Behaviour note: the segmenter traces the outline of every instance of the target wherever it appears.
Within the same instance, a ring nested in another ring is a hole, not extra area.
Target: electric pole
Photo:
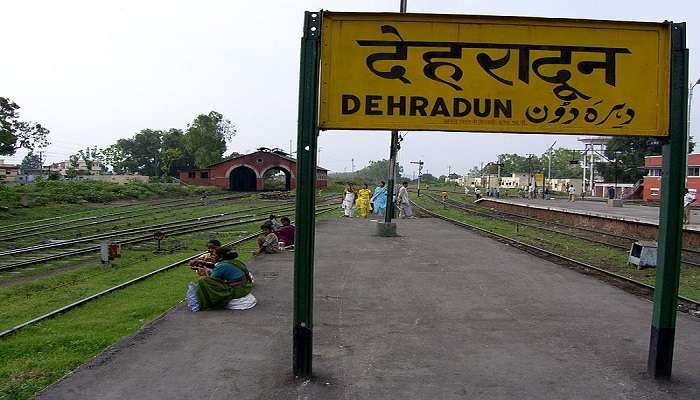
[[[413,164],[417,164],[418,166],[418,179],[417,186],[418,184],[417,193],[417,197],[421,196],[420,195],[421,183],[422,169],[424,164],[425,163],[421,160],[417,161],[412,161],[409,163]]]
[[[392,130],[391,133],[389,168],[387,191],[387,205],[385,213],[384,225],[378,225],[378,234],[381,236],[396,236],[396,226],[391,224],[391,222],[395,208],[394,203],[394,192],[395,186],[396,164],[399,140],[398,130]],[[400,13],[406,13],[407,0],[400,0]]]
[[[551,180],[552,156],[552,152],[553,148],[557,142],[558,141],[554,141],[547,151],[548,155],[548,165],[547,184],[550,186],[546,186],[551,188]],[[543,189],[543,200],[544,198],[544,187]]]

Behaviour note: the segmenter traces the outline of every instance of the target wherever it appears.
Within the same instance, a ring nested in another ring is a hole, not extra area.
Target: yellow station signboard
[[[320,129],[421,130],[647,136],[668,136],[670,60],[670,24],[503,17],[457,16],[416,14],[323,13],[321,61]]]

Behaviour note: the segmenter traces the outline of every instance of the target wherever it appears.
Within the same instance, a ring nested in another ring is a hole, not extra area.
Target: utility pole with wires
[[[387,192],[387,206],[385,212],[385,217],[383,222],[378,223],[377,234],[380,236],[396,236],[396,224],[391,222],[395,208],[394,200],[395,182],[395,178],[397,171],[396,165],[398,148],[400,140],[398,130],[392,130],[391,134],[390,151]],[[400,13],[406,13],[407,4],[407,0],[400,0]]]
[[[417,161],[413,161],[409,162],[412,164],[416,164],[418,165],[418,169],[417,196],[418,198],[420,195],[421,185],[422,169],[424,164],[425,163],[421,160]]]
[[[551,178],[552,160],[552,152],[553,148],[557,142],[558,141],[554,141],[547,151],[548,157],[548,165],[547,184],[543,186],[545,186],[551,189],[551,182],[552,176]],[[544,187],[543,189],[543,199],[544,197]]]

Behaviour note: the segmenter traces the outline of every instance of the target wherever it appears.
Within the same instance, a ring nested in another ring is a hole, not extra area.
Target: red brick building
[[[644,179],[644,193],[643,198],[647,201],[659,201],[661,198],[661,178],[662,156],[649,156],[645,157],[645,166],[647,173]],[[690,154],[688,157],[687,186],[689,190],[700,194],[700,153],[696,154]]]
[[[265,191],[265,175],[274,172],[282,172],[285,177],[285,190],[292,190],[296,188],[296,160],[281,151],[264,148],[260,148],[257,152],[225,160],[211,165],[207,168],[188,171],[180,171],[180,180],[184,183],[205,186],[217,186],[221,188],[236,191]],[[327,188],[328,170],[317,166],[317,179],[316,184],[317,188]]]

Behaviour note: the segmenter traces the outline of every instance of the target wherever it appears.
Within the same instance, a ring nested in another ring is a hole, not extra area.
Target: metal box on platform
[[[629,263],[636,265],[638,269],[642,269],[650,267],[655,269],[657,262],[657,249],[658,245],[656,241],[638,241],[633,243],[629,253]]]

